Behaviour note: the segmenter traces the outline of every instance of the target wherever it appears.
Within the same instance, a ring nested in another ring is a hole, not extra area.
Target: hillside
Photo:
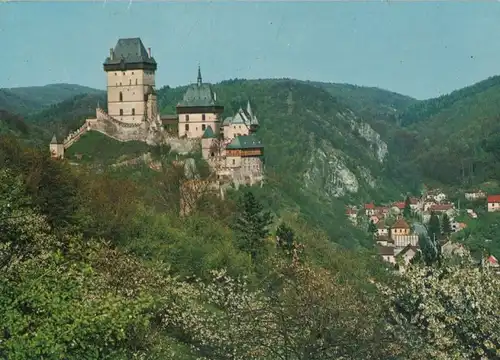
[[[400,171],[398,159],[387,146],[385,138],[379,135],[369,124],[377,121],[372,112],[378,101],[383,110],[393,105],[402,107],[405,102],[411,100],[399,95],[376,89],[365,90],[357,87],[344,91],[338,90],[339,96],[334,96],[323,87],[298,81],[286,80],[237,80],[225,81],[214,86],[218,98],[225,106],[224,116],[231,116],[250,99],[261,124],[259,135],[266,146],[266,170],[268,178],[267,184],[260,192],[267,203],[276,213],[287,212],[299,214],[312,224],[326,230],[333,240],[348,246],[354,246],[361,242],[367,245],[364,231],[354,230],[345,217],[345,204],[360,203],[367,201],[390,201],[419,186],[418,176],[410,176],[412,171]],[[105,95],[98,94],[80,95],[26,117],[26,123],[41,129],[37,136],[48,142],[53,133],[63,136],[83,123],[85,118],[93,116],[97,103],[105,104]],[[171,88],[165,87],[157,91],[161,113],[174,113],[176,104],[182,97],[186,87]],[[362,117],[343,101],[350,97],[351,105],[373,109]],[[77,146],[83,149],[95,148],[94,140],[83,138]],[[357,101],[354,100],[356,92],[372,94]],[[331,89],[341,89],[342,85],[332,85]],[[95,155],[87,154],[84,158],[91,159]],[[377,91],[383,92],[376,101]],[[102,154],[108,151],[100,147]]]
[[[78,95],[87,94],[104,94],[104,91],[74,84],[50,84],[43,86],[8,88],[0,89],[0,108],[12,112],[18,113],[24,115],[39,111],[44,108],[72,98]]]
[[[421,169],[424,176],[429,180],[448,185],[474,186],[490,179],[497,179],[500,175],[500,138],[498,134],[500,130],[499,120],[500,110],[500,76],[495,76],[466,88],[461,89],[440,97],[420,102],[407,108],[399,117],[399,121],[403,125],[406,136],[403,152],[407,155],[406,159]]]

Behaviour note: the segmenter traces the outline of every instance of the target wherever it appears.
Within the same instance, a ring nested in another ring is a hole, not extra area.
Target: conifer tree
[[[251,257],[255,261],[264,244],[265,239],[269,234],[269,226],[272,222],[272,217],[270,212],[264,210],[263,206],[255,197],[251,191],[246,191],[239,200],[235,219],[231,227],[235,231],[237,238],[239,247],[244,251],[250,253]]]
[[[376,232],[377,234],[377,227],[373,220],[370,220],[369,227],[368,225],[368,230],[367,230],[370,235],[375,235]]]
[[[445,213],[444,213],[441,220],[441,227],[442,233],[446,235],[447,236],[452,232],[450,219],[448,215]]]
[[[418,261],[415,258],[414,262],[417,262],[421,260],[428,266],[432,265],[438,261],[440,252],[438,248],[439,246],[437,242],[432,238],[428,236],[421,234],[419,237],[419,245],[421,252],[421,256],[419,256]]]
[[[294,245],[294,241],[295,235],[293,229],[292,229],[288,226],[286,224],[282,223],[277,229],[276,233],[277,239],[277,246],[282,250],[288,253],[291,253],[293,249]]]
[[[411,216],[411,202],[409,196],[407,196],[405,200],[405,206],[403,212],[403,216],[407,219],[409,219]]]
[[[439,218],[435,212],[432,212],[430,218],[427,228],[429,238],[434,241],[438,241],[440,237],[441,232],[441,228]]]

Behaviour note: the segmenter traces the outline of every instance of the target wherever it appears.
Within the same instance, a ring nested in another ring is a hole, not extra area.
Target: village
[[[464,245],[453,241],[451,234],[463,231],[468,224],[456,220],[462,213],[473,219],[478,218],[478,214],[471,208],[460,208],[460,200],[457,206],[452,202],[444,192],[439,189],[424,191],[421,197],[415,197],[407,196],[404,200],[385,204],[377,205],[372,202],[357,206],[347,206],[346,215],[353,224],[368,230],[373,237],[377,251],[383,260],[395,266],[399,271],[403,271],[420,251],[419,242],[419,236],[427,235],[427,225],[433,215],[438,216],[442,224],[445,217],[448,229],[438,242],[443,256],[460,255],[468,254],[468,251]],[[464,193],[465,199],[471,201],[485,201],[485,211],[490,212],[500,212],[500,195],[489,195],[481,190],[473,190]],[[491,255],[482,260],[484,264],[494,269],[494,271],[500,274],[500,265],[495,256]]]

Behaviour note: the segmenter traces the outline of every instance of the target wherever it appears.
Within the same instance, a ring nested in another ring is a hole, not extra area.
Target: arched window
[[[188,131],[189,131],[189,124],[186,124],[185,126],[185,130]]]
[[[122,102],[123,100],[123,95],[121,91],[119,94],[119,101]]]
[[[135,85],[139,84],[138,83],[138,79],[135,79]]]
[[[202,130],[205,130],[206,129],[206,125],[204,124],[202,124]]]
[[[133,108],[132,111],[132,115],[135,115],[135,108]]]
[[[202,121],[205,121],[206,119],[206,118],[205,114],[202,114]]]
[[[186,115],[185,118],[186,121],[189,121],[189,115]]]
[[[123,116],[123,109],[120,109],[120,116]]]

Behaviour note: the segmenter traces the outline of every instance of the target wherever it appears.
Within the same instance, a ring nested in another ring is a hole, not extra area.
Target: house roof
[[[500,195],[489,195],[487,198],[487,202],[490,203],[500,203]]]
[[[243,136],[238,136],[234,138],[231,142],[226,148],[227,149],[243,149],[262,148],[264,147],[260,140],[255,137],[255,135],[241,135]]]
[[[392,246],[385,246],[379,245],[378,248],[379,254],[385,256],[394,256],[394,247]]]
[[[374,209],[375,207],[376,206],[372,203],[367,203],[369,204],[365,204],[364,207],[366,209]]]
[[[206,129],[202,137],[203,138],[214,138],[216,137],[213,131],[211,126],[209,125]]]
[[[399,208],[400,209],[404,209],[405,207],[405,202],[396,202],[392,205]]]
[[[405,229],[409,229],[410,227],[406,221],[402,218],[399,218],[392,226],[392,228]]]
[[[453,204],[434,204],[436,205],[432,205],[430,208],[431,211],[444,211],[449,210],[453,208]]]
[[[488,257],[487,260],[490,264],[494,265],[498,264],[498,260],[492,255]]]
[[[404,255],[410,251],[410,250],[414,252],[416,254],[418,252],[419,248],[410,244],[409,244],[403,248],[398,254],[397,256],[398,258]]]
[[[121,65],[125,66],[133,64],[146,64],[156,70],[157,64],[153,57],[150,57],[143,44],[140,38],[123,38],[119,39],[112,52],[112,57],[107,57],[104,63],[104,67],[114,65]]]
[[[386,229],[386,226],[384,221],[379,221],[377,225],[377,228],[380,229]]]
[[[206,107],[217,106],[219,105],[216,100],[216,94],[213,92],[210,84],[204,83],[202,82],[201,71],[198,67],[198,74],[197,83],[189,85],[184,95],[182,100],[178,103],[177,107]]]

